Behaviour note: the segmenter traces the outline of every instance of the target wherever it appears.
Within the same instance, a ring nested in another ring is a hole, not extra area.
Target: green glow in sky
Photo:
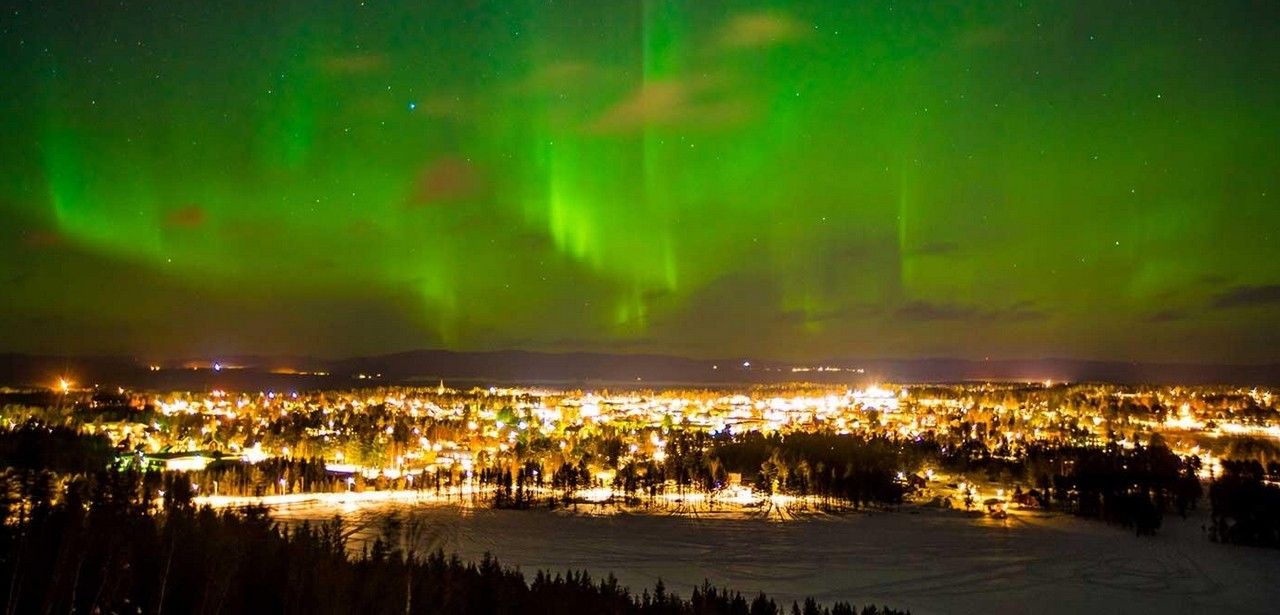
[[[152,356],[228,353],[369,354],[416,348],[651,351],[698,356],[841,357],[1045,357],[1252,362],[1280,360],[1280,10],[1276,3],[958,2],[558,2],[534,1],[270,3],[272,8],[177,0],[120,7],[94,2],[25,3],[0,17],[0,281],[0,350],[52,353],[121,352]]]

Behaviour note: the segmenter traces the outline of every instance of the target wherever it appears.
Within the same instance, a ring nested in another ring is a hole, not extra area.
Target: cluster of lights
[[[605,393],[494,386],[466,391],[444,388],[381,388],[310,393],[238,392],[173,393],[147,396],[139,402],[152,407],[165,419],[145,424],[119,423],[88,427],[117,441],[142,442],[145,450],[179,452],[159,457],[170,470],[203,470],[214,456],[237,458],[252,465],[274,457],[323,457],[330,471],[351,476],[412,480],[427,473],[444,472],[468,477],[514,455],[522,442],[545,439],[550,450],[575,459],[602,428],[623,438],[621,462],[667,462],[670,428],[720,434],[805,432],[817,430],[911,438],[923,435],[982,440],[991,451],[1005,446],[1014,451],[1037,440],[1097,445],[1110,441],[1131,448],[1159,433],[1177,454],[1200,456],[1205,473],[1219,472],[1220,462],[1205,443],[1223,435],[1280,439],[1280,418],[1239,411],[1273,402],[1271,391],[1252,389],[1208,395],[1196,389],[1166,388],[1134,389],[1044,384],[1032,385],[871,386],[853,389],[805,385],[765,387],[745,392],[672,391]],[[395,444],[380,462],[344,458],[343,448],[356,436]],[[592,467],[595,484],[582,494],[586,500],[613,499],[611,467]],[[734,486],[704,496],[718,501],[759,503],[761,497]],[[279,441],[277,421],[305,424],[300,440]],[[1138,403],[1170,409],[1159,413],[1118,413],[1107,408]],[[387,418],[372,431],[358,419],[376,408]],[[72,403],[73,381],[62,376],[53,387]],[[1062,403],[1070,394],[1089,403]],[[931,469],[923,478],[934,481]]]

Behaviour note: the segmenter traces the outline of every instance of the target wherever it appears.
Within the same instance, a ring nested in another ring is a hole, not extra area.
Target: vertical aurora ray
[[[644,21],[642,31],[643,60],[641,90],[646,91],[682,75],[687,35],[680,3],[661,0],[643,0]],[[678,196],[670,193],[667,179],[673,170],[661,150],[661,135],[650,126],[645,126],[642,137],[644,186],[643,203],[645,210],[651,213],[659,230],[655,239],[657,250],[653,257],[661,267],[661,281],[665,291],[676,291],[678,286],[679,266],[674,253],[672,231],[673,205]]]
[[[896,226],[898,269],[899,278],[898,283],[900,289],[909,292],[913,285],[913,254],[911,254],[909,228],[911,209],[912,191],[914,187],[912,180],[912,163],[904,158],[900,163],[897,203]]]

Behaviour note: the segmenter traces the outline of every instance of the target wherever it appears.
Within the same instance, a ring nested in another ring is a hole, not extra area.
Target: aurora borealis
[[[864,356],[1045,357],[1241,362],[1280,361],[1280,4],[1272,2],[859,2],[470,1],[466,2],[71,3],[15,2],[0,17],[0,282],[0,349],[20,352],[185,355],[238,352],[357,355],[417,348],[648,351],[697,356],[737,354],[791,359]]]

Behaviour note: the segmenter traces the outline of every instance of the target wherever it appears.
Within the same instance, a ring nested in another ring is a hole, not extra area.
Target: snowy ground
[[[1159,537],[1140,538],[1113,526],[1061,516],[1019,514],[1003,521],[951,512],[924,510],[833,516],[807,516],[784,522],[760,518],[635,514],[587,515],[545,511],[506,511],[453,506],[384,503],[338,506],[316,503],[281,508],[275,515],[284,521],[325,520],[340,512],[358,540],[374,536],[380,518],[395,511],[425,520],[424,542],[471,559],[487,552],[526,571],[584,569],[599,577],[610,572],[631,587],[651,586],[658,578],[683,596],[704,580],[748,594],[763,591],[783,601],[811,595],[823,601],[885,604],[922,613],[1204,613],[1209,612],[1274,613],[1280,604],[1280,552],[1212,544],[1201,534],[1200,519],[1167,518]]]

